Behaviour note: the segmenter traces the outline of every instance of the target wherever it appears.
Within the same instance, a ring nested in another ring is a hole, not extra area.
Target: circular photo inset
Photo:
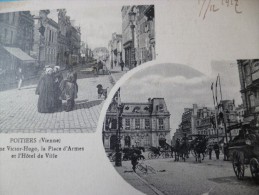
[[[118,89],[108,107],[103,126],[103,143],[107,156],[118,173],[135,188],[148,195],[155,194],[239,194],[254,194],[258,193],[258,186],[250,189],[249,185],[255,185],[250,179],[246,180],[246,177],[253,178],[249,170],[244,177],[245,161],[243,151],[234,149],[240,139],[242,128],[242,113],[244,109],[241,97],[238,67],[225,61],[212,63],[211,73],[206,74],[188,66],[170,63],[145,66],[126,80]],[[236,153],[240,158],[235,158]]]

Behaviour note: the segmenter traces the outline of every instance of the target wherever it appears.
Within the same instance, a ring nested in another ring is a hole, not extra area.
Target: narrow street
[[[259,194],[259,185],[254,184],[251,178],[250,169],[246,168],[245,178],[243,181],[237,180],[233,170],[231,161],[222,161],[223,156],[220,157],[220,160],[216,160],[214,155],[213,160],[206,159],[201,163],[196,163],[194,157],[190,157],[186,162],[180,161],[175,163],[174,158],[145,160],[144,163],[151,166],[156,170],[155,174],[151,173],[145,174],[137,170],[136,173],[132,172],[132,166],[130,161],[122,161],[122,167],[115,167],[116,169],[123,178],[137,189],[147,194],[161,194],[169,195],[174,194],[185,195],[190,194],[197,195],[208,194],[212,195],[233,194],[245,194],[254,195]]]
[[[114,82],[111,75],[101,75],[95,76],[91,73],[84,72],[80,72],[81,68],[77,68],[78,76],[77,82],[79,87],[78,97],[76,100],[76,105],[74,110],[69,112],[62,111],[48,114],[38,113],[37,106],[38,95],[35,96],[36,84],[25,86],[20,90],[14,89],[0,92],[0,132],[3,133],[77,133],[86,133],[95,132],[96,130],[98,120],[103,103],[103,98],[98,100],[96,86],[101,83],[105,89],[108,87],[108,93],[111,89]],[[63,100],[63,107],[65,106],[65,102]]]

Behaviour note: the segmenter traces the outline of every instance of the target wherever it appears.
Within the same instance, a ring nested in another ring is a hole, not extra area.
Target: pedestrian
[[[36,94],[39,95],[38,101],[38,105],[37,105],[39,114],[40,113],[53,113],[55,109],[55,95],[54,91],[55,89],[54,85],[55,85],[53,74],[53,69],[48,67],[48,68],[45,69],[45,71],[40,78],[39,82],[36,89]]]
[[[62,106],[61,92],[60,85],[63,79],[63,76],[61,72],[60,73],[60,68],[59,66],[55,66],[54,69],[54,77],[55,83],[54,87],[55,87],[54,91],[55,95],[55,107],[56,111],[60,110]]]
[[[77,81],[76,83],[77,77],[77,73],[72,70],[71,69],[69,73],[68,71],[67,77],[65,80],[61,81],[60,87],[61,91],[61,98],[62,100],[66,100],[66,112],[68,112],[74,109],[75,103],[75,99],[77,98],[78,88]]]
[[[131,156],[131,162],[133,171],[136,172],[136,167],[138,163],[138,158],[139,158],[138,154],[136,154],[133,150],[133,154]]]
[[[18,90],[20,90],[22,85],[22,82],[24,78],[22,69],[20,65],[18,67],[17,77],[18,81]]]
[[[124,68],[124,66],[126,64],[124,64],[123,60],[122,59],[120,63],[121,69],[122,72]]]
[[[213,147],[214,150],[216,155],[216,159],[218,160],[219,159],[220,149],[219,151],[219,146],[216,142]]]
[[[224,161],[228,161],[229,153],[228,148],[228,144],[226,143],[225,142],[223,146],[224,156]]]
[[[213,148],[211,144],[208,146],[209,157],[210,161],[212,158],[212,152]]]

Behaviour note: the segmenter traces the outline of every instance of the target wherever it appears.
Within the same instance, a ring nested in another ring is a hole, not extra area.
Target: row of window
[[[46,48],[46,62],[49,64],[55,63],[56,61],[56,53],[55,49],[51,48]]]
[[[14,25],[15,23],[15,12],[11,12],[13,13],[4,13],[0,14],[0,21],[2,21],[6,23]]]
[[[52,43],[56,42],[57,38],[57,32],[55,32],[49,29],[47,29],[46,33],[47,33],[46,37],[46,41],[50,43]]]
[[[108,119],[106,120],[106,124],[107,128],[105,129],[117,129],[117,120],[115,119]],[[134,118],[134,125],[135,123],[134,129],[136,130],[140,130],[141,128],[141,119],[136,118],[135,120]],[[131,123],[131,119],[127,118],[125,120],[125,128],[123,129],[128,130],[130,130],[132,128]],[[164,130],[164,119],[158,119],[158,129],[160,130]],[[150,125],[150,119],[144,119],[144,129],[149,130],[151,126]]]

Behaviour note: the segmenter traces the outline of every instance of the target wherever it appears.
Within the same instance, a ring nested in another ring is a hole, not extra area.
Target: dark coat
[[[55,84],[54,80],[53,75],[45,74],[43,74],[40,79],[38,85],[36,89],[36,94],[39,95],[38,102],[38,112],[43,113],[50,113],[54,112],[55,108]]]

